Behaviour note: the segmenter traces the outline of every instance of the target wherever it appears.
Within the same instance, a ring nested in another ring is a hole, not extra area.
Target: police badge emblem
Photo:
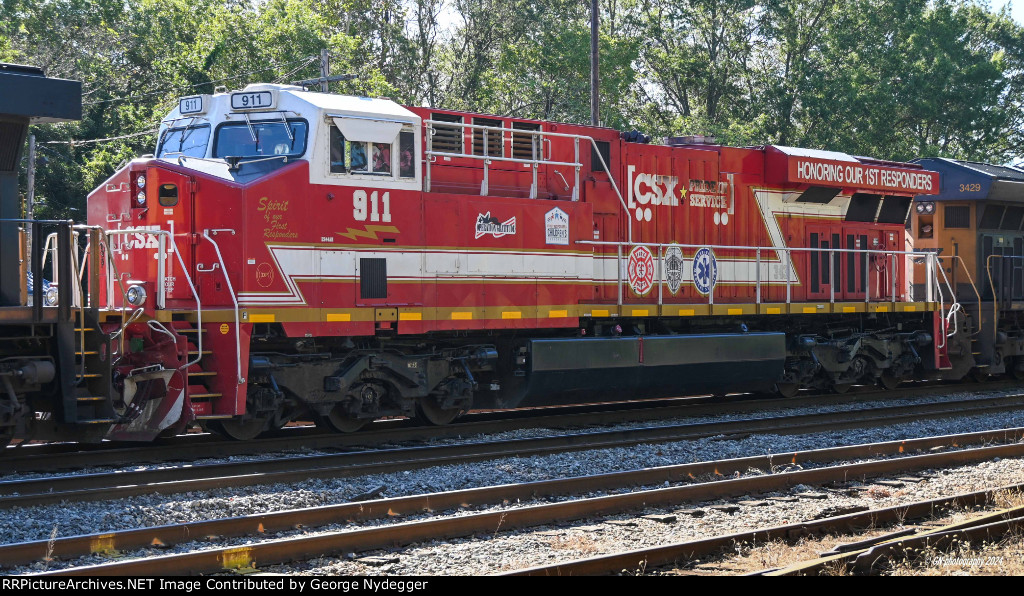
[[[683,272],[683,256],[681,248],[676,245],[671,245],[666,250],[664,257],[664,263],[668,288],[672,295],[677,294],[682,284]]]

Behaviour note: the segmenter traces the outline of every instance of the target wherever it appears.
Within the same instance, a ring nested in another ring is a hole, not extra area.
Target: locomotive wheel
[[[781,396],[785,398],[790,398],[794,397],[798,394],[800,387],[800,383],[777,383],[774,390]]]
[[[848,392],[852,386],[852,383],[838,383],[832,385],[832,391],[837,394],[844,394]]]
[[[893,390],[901,383],[901,379],[897,377],[887,373],[883,373],[879,378],[879,384],[887,390]]]
[[[336,432],[343,433],[352,433],[358,431],[368,424],[372,420],[368,418],[364,419],[354,418],[346,414],[339,406],[335,406],[327,416],[323,417],[319,420],[319,425],[327,427]]]
[[[456,419],[462,412],[460,408],[443,409],[431,396],[418,400],[417,411],[417,418],[438,426],[447,425]]]
[[[217,432],[234,440],[243,441],[252,440],[262,433],[266,428],[268,419],[260,417],[255,417],[244,420],[234,420],[236,419],[218,421],[214,427]]]
[[[976,368],[972,368],[968,375],[974,382],[979,383],[984,383],[989,380],[990,376],[984,369]]]

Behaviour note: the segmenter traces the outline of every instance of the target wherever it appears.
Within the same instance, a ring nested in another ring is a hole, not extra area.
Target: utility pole
[[[27,190],[26,195],[26,219],[30,220],[34,219],[34,193],[35,177],[36,155],[36,138],[34,134],[30,134],[28,138]],[[32,226],[28,224],[25,228],[26,248],[25,253],[26,257],[31,254],[32,240]],[[31,267],[31,258],[26,258],[28,271],[32,274]]]
[[[591,0],[591,124],[595,126],[599,125],[599,100],[598,85],[599,81],[598,66],[598,0]]]
[[[322,49],[320,56],[320,68],[321,78],[326,79],[329,75],[329,57],[327,49]],[[324,80],[320,84],[321,90],[324,93],[328,92],[328,82]]]

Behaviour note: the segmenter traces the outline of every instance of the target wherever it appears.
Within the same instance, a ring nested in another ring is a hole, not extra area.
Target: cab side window
[[[399,176],[403,178],[415,178],[415,156],[414,135],[412,132],[404,131],[399,134]]]
[[[373,143],[373,173],[387,175],[391,174],[391,143]]]
[[[408,124],[387,122],[387,121],[367,123],[365,119],[355,118],[348,119],[340,117],[332,117],[334,125],[330,127],[328,140],[329,150],[329,173],[337,175],[352,175],[356,178],[369,175],[390,178],[415,179],[417,151],[413,127]]]
[[[353,142],[349,141],[346,145],[346,153],[350,166],[351,172],[361,172],[365,173],[367,170],[367,154],[365,142]]]
[[[333,125],[330,129],[330,173],[344,173],[347,171],[346,162],[345,139],[343,134]]]

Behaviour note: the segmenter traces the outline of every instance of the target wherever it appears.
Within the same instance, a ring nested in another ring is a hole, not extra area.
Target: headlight
[[[145,175],[140,174],[137,178],[136,182],[139,189],[144,189],[146,184],[146,180]]]
[[[139,205],[145,205],[146,201],[146,195],[144,191],[140,191],[137,195],[137,201]]]
[[[917,214],[930,214],[934,213],[935,207],[935,203],[930,201],[923,201],[917,203],[915,207]]]
[[[138,307],[145,303],[147,295],[145,289],[141,286],[137,285],[131,285],[126,292],[126,298],[130,305]]]
[[[59,295],[58,289],[55,285],[51,285],[45,292],[44,299],[46,306],[54,306],[57,304]]]

